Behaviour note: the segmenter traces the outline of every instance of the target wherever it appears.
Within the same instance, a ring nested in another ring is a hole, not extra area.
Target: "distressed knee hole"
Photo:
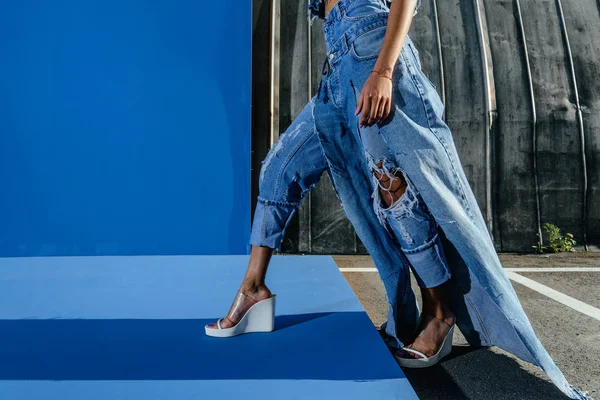
[[[386,208],[392,206],[395,202],[399,200],[406,191],[408,185],[401,171],[397,169],[392,173],[390,174],[385,171],[381,172],[383,168],[382,161],[376,164],[378,170],[373,171],[378,183],[381,200],[383,204]]]
[[[373,200],[373,208],[381,225],[393,236],[388,223],[388,218],[391,217],[397,220],[408,218],[415,218],[413,209],[417,203],[416,192],[410,181],[408,176],[391,160],[385,158],[381,159],[377,159],[365,150],[365,153],[369,167],[372,173],[373,189],[371,197]]]

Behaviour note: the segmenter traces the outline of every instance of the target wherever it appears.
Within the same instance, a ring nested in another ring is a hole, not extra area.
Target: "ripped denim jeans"
[[[323,26],[327,58],[314,109],[315,127],[331,172],[345,202],[351,204],[363,193],[355,190],[364,177],[374,173],[380,177],[402,176],[405,190],[398,199],[400,203],[381,209],[376,202],[374,206],[379,215],[389,208],[385,218],[409,255],[413,249],[412,264],[419,260],[414,255],[418,253],[425,265],[430,261],[433,268],[447,257],[452,273],[450,294],[458,326],[470,345],[485,346],[494,345],[540,367],[560,390],[572,399],[585,399],[585,395],[569,384],[536,335],[510,282],[501,266],[483,217],[460,162],[451,132],[443,118],[444,105],[433,84],[422,71],[418,50],[407,35],[392,74],[392,105],[390,115],[377,123],[377,129],[388,150],[378,153],[370,140],[376,138],[376,131],[358,129],[360,117],[355,115],[357,88],[363,88],[377,62],[385,35],[389,11],[379,0],[340,0],[330,11]],[[444,244],[445,255],[432,251],[440,241]],[[433,215],[438,226],[434,226],[427,214]],[[389,192],[378,190],[385,198]],[[362,143],[362,147],[354,146],[354,142]],[[429,242],[433,247],[420,245]],[[428,211],[420,203],[426,203]]]
[[[408,261],[420,287],[429,288],[441,285],[450,278],[450,270],[444,252],[436,221],[430,213],[402,163],[406,158],[398,151],[403,146],[408,154],[415,146],[410,139],[423,130],[427,123],[426,118],[412,119],[403,112],[406,108],[404,103],[410,103],[409,107],[418,107],[422,102],[421,97],[434,98],[438,95],[431,85],[424,86],[426,93],[393,92],[392,114],[386,119],[394,125],[385,136],[381,130],[387,124],[381,123],[365,128],[359,126],[360,116],[354,114],[360,91],[375,65],[386,32],[388,9],[380,0],[340,0],[329,13],[323,26],[327,53],[314,110],[315,124],[327,160],[333,173],[339,171],[338,185],[342,185],[348,170],[360,170],[367,165],[373,185],[372,206],[380,224],[395,237]],[[421,70],[419,60],[412,56],[412,40],[407,35],[393,81],[398,86],[411,84],[413,78],[427,79]],[[351,136],[355,137],[362,147],[363,159],[357,160],[348,157]],[[343,189],[343,198],[351,197],[354,188]],[[410,63],[410,69],[421,73],[415,75],[402,71]],[[390,134],[395,136],[393,146],[388,143]]]
[[[395,235],[405,255],[410,262],[411,268],[419,286],[423,288],[430,288],[438,286],[449,280],[451,275],[435,220],[428,210],[425,204],[411,180],[396,164],[377,126],[358,128],[358,132],[363,144],[365,157],[372,175],[374,189],[371,196],[375,213],[379,221],[389,233]],[[392,204],[385,203],[382,195],[391,197]]]
[[[253,219],[249,244],[257,246],[269,247],[280,251],[283,238],[290,221],[308,193],[320,180],[323,173],[327,172],[332,182],[336,195],[348,193],[345,189],[348,182],[336,183],[322,150],[315,128],[313,114],[314,98],[304,108],[269,151],[262,163],[259,178],[259,193]],[[367,175],[360,173],[362,178],[352,182],[352,192],[356,197],[345,198],[342,207],[345,214],[370,255],[379,273],[385,289],[389,306],[387,320],[382,326],[388,336],[388,346],[401,347],[411,339],[418,322],[419,310],[414,293],[410,286],[409,262],[396,241],[381,225],[372,207],[370,196],[373,188]],[[358,147],[358,142],[354,140],[346,145]]]
[[[316,185],[327,168],[327,165],[314,129],[313,108],[312,100],[304,108],[284,133],[281,134],[277,142],[271,147],[262,163],[259,176],[259,193],[253,219],[249,244],[257,246],[269,247],[280,251],[285,232],[296,211],[312,187]]]

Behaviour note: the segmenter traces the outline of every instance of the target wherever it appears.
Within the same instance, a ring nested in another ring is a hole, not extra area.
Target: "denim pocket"
[[[377,58],[380,54],[386,30],[386,26],[379,26],[364,33],[357,37],[351,44],[351,51],[353,56],[358,60],[367,60]]]
[[[342,12],[342,18],[349,21],[355,21],[370,15],[381,13],[387,13],[390,11],[382,4],[384,3],[379,3],[363,1],[363,2],[358,1],[356,2],[349,2],[344,8]]]

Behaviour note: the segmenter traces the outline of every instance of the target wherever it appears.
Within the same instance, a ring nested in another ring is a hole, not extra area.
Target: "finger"
[[[368,123],[369,126],[373,125],[376,120],[377,120],[377,116],[379,112],[379,109],[381,105],[381,97],[377,96],[373,96],[372,101],[371,111],[369,116]]]
[[[386,107],[387,103],[387,98],[382,98],[379,106],[378,111],[375,118],[376,121],[375,122],[381,121],[385,112]]]
[[[385,107],[385,111],[384,115],[382,119],[383,120],[387,119],[388,116],[389,118],[391,111],[392,113],[392,99],[388,99],[387,103]]]
[[[366,95],[363,101],[362,113],[360,121],[360,125],[362,126],[366,126],[367,124],[368,117],[370,113],[371,109],[371,97],[366,97]]]
[[[371,127],[373,120],[373,118],[377,111],[378,105],[378,98],[374,96],[370,98],[370,112],[367,119],[366,124]]]
[[[389,115],[391,111],[391,103],[392,105],[391,99],[387,99],[386,102],[384,109],[383,114],[380,120],[380,121],[384,121]]]
[[[359,107],[358,105],[359,110],[360,110],[358,115],[360,115],[360,121],[362,121],[362,118],[365,112],[366,108],[365,96],[361,96],[359,99]]]
[[[357,115],[361,112],[362,108],[363,98],[363,92],[362,89],[359,95],[359,98],[357,102],[357,107],[355,111],[355,115]]]
[[[362,127],[363,123],[364,117],[368,110],[367,111],[367,107],[368,109],[366,101],[367,97],[364,93],[365,92],[361,92],[360,103],[361,104],[360,106],[361,108],[360,115],[359,123]]]

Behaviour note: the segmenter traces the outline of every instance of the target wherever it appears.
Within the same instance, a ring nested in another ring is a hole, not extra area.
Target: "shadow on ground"
[[[518,400],[564,400],[568,398],[551,383],[530,373],[524,369],[512,358],[485,348],[475,349],[468,346],[454,346],[451,356],[441,363],[433,367],[421,369],[404,369],[405,374],[419,397],[423,399],[437,399]]]
[[[365,380],[401,379],[402,375],[394,359],[388,356],[386,348],[364,312],[331,312],[276,316],[276,331],[268,334],[243,335],[227,339],[205,336],[204,326],[217,318],[189,320],[161,319],[43,319],[0,320],[0,380],[187,380],[260,379]],[[352,335],[339,335],[350,330]]]

